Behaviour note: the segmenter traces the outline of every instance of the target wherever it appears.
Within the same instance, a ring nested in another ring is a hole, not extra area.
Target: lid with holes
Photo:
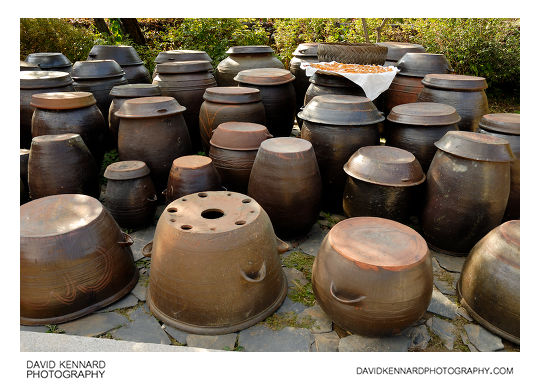
[[[317,51],[319,43],[301,43],[301,45],[300,43],[294,52],[293,51],[293,56],[300,57],[317,57]]]
[[[485,130],[500,133],[515,135],[520,135],[520,114],[514,113],[494,113],[492,114],[487,114],[482,117],[479,123],[479,127]]]
[[[268,86],[285,84],[293,81],[295,77],[289,70],[277,68],[257,68],[240,71],[234,78],[234,80],[240,83],[256,85],[270,85]]]
[[[212,66],[209,61],[201,60],[194,60],[192,61],[168,62],[157,64],[156,69],[157,73],[162,74],[179,74],[201,72],[206,72],[212,70]]]
[[[120,65],[139,65],[143,63],[134,47],[126,45],[94,45],[90,51],[88,55],[88,60],[101,60],[108,59],[116,61]]]
[[[257,150],[262,142],[273,137],[264,125],[254,123],[242,122],[226,122],[219,125],[213,133],[210,143],[212,146],[224,149],[242,151],[253,150]]]
[[[57,71],[20,71],[20,89],[36,89],[55,88],[64,87],[72,84],[74,82],[69,74],[70,73]]]
[[[463,131],[448,131],[439,141],[435,142],[435,146],[439,149],[448,153],[472,160],[502,162],[509,162],[515,160],[508,141],[498,137],[486,134]]]
[[[343,125],[350,126],[375,124],[384,121],[384,117],[382,113],[378,111],[376,107],[370,99],[364,97],[349,95],[320,95],[312,98],[298,115],[302,119],[311,122],[334,125]]]
[[[113,87],[110,92],[110,96],[124,98],[146,97],[153,96],[161,96],[161,90],[157,84],[125,84],[123,85],[118,85]]]
[[[168,62],[181,61],[203,60],[211,62],[211,58],[205,51],[193,50],[171,50],[167,51],[160,52],[157,56],[154,61],[157,64]]]
[[[382,46],[386,46],[388,49],[386,60],[389,61],[396,61],[396,62],[400,59],[406,54],[410,52],[416,52],[421,53],[425,52],[425,48],[421,45],[417,44],[402,42],[380,42],[375,44]]]
[[[88,92],[77,92],[55,92],[36,94],[32,95],[31,100],[31,106],[41,109],[66,110],[88,107],[96,104],[96,101],[92,93]]]
[[[122,161],[113,163],[109,165],[106,169],[104,173],[104,177],[108,179],[115,180],[126,180],[138,178],[145,176],[150,174],[150,171],[145,162],[134,160],[129,161]]]
[[[141,118],[160,117],[172,115],[180,113],[186,110],[186,108],[178,103],[175,98],[167,96],[156,96],[154,97],[150,97],[136,98],[127,100],[115,114],[120,118]]]
[[[269,46],[265,45],[249,45],[247,46],[234,46],[229,48],[226,53],[229,54],[249,54],[270,53],[274,53],[273,49]]]
[[[71,77],[74,79],[99,79],[115,77],[120,77],[124,75],[124,72],[121,66],[114,60],[91,60],[87,61],[77,61],[73,66]]]
[[[425,75],[424,79],[422,81],[422,85],[438,89],[444,89],[460,91],[480,91],[487,88],[486,78],[466,75],[446,74],[430,73]]]
[[[387,120],[396,123],[423,126],[432,126],[449,125],[457,123],[461,120],[461,118],[454,107],[445,104],[428,102],[416,102],[414,103],[410,103],[398,105],[392,108],[391,113],[387,116]]]
[[[203,97],[203,99],[210,102],[228,104],[239,104],[252,103],[261,101],[260,91],[256,88],[244,87],[210,87],[205,90]]]
[[[28,55],[25,61],[29,63],[36,64],[42,69],[46,70],[50,68],[67,67],[71,66],[72,64],[68,58],[64,54],[60,53],[32,53]]]
[[[444,74],[452,72],[453,70],[446,58],[443,54],[421,53],[416,53],[407,53],[398,61],[397,65],[400,71],[398,75],[400,76],[423,77],[428,74]]]
[[[183,169],[193,169],[191,170],[199,169],[207,167],[212,164],[212,159],[206,156],[196,155],[187,155],[189,156],[184,156],[177,158],[173,161],[173,167]]]

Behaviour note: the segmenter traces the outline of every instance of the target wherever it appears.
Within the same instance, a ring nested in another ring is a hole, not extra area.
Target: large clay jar
[[[29,63],[21,60],[20,63],[20,71],[39,71],[40,69],[40,67],[36,64]]]
[[[248,195],[254,198],[267,212],[278,236],[288,237],[302,235],[308,232],[316,221],[320,210],[321,190],[321,179],[313,146],[306,140],[298,138],[286,137],[288,138],[271,138],[261,143],[251,173],[248,186]]]
[[[335,225],[324,238],[313,266],[312,282],[314,295],[321,307],[337,325],[352,332],[367,336],[379,336],[395,334],[418,321],[426,311],[430,302],[433,288],[433,278],[431,256],[425,240],[413,229],[402,224],[386,219],[371,217],[358,217],[344,220]]]
[[[266,127],[273,136],[278,137],[282,136],[287,137],[291,135],[296,110],[295,105],[295,91],[292,82],[295,78],[289,70],[274,68],[259,68],[241,71],[234,79],[238,82],[240,86],[253,87],[259,89],[265,110],[266,122]]]
[[[30,53],[26,58],[25,62],[39,66],[39,69],[46,71],[55,71],[66,72],[70,73],[72,69],[72,63],[64,54],[60,53]]]
[[[203,60],[205,61],[212,62],[211,58],[205,51],[193,50],[171,50],[165,51],[159,53],[155,59],[154,62],[156,65],[153,72],[152,79],[154,79],[157,73],[156,70],[157,64],[172,62],[195,61]]]
[[[69,74],[65,72],[45,71],[25,71],[20,73],[20,144],[21,148],[29,148],[32,139],[31,130],[32,116],[35,108],[31,106],[31,101],[32,95],[37,93],[58,92],[75,91],[72,85],[73,81]]]
[[[221,185],[220,177],[215,167],[211,158],[205,156],[195,155],[190,155],[177,158],[173,162],[168,178],[167,189],[163,192],[166,197],[166,202],[169,203],[184,196],[197,192],[218,190],[222,190]]]
[[[512,113],[496,113],[484,115],[479,122],[479,132],[495,136],[507,140],[509,143],[515,158],[511,165],[511,182],[510,193],[507,206],[503,220],[520,219],[520,115]]]
[[[243,193],[247,192],[248,185],[252,167],[260,145],[265,140],[272,137],[265,126],[253,123],[237,122],[227,122],[219,125],[215,131],[210,141],[210,147],[209,156],[213,159],[213,163],[221,178],[223,186],[232,191]]]
[[[106,190],[104,196],[104,205],[114,218],[119,225],[124,228],[134,229],[151,224],[154,218],[157,206],[157,195],[152,181],[150,175],[150,170],[143,161],[122,161],[110,164],[104,172],[104,176],[107,180]]]
[[[68,133],[56,135],[44,135],[33,138],[28,163],[28,179],[30,198],[35,199],[51,195],[64,194],[82,194],[99,197],[98,169],[93,157],[79,134]]]
[[[247,69],[262,68],[276,68],[283,69],[284,65],[278,58],[274,56],[274,52],[271,47],[262,45],[256,46],[237,46],[231,47],[226,53],[230,55],[221,61],[217,66],[216,77],[217,82],[220,87],[229,86],[236,86],[237,84],[234,78],[239,72]]]
[[[282,270],[278,250],[282,243],[276,239],[269,217],[254,199],[239,193],[222,191],[218,192],[210,191],[188,195],[168,205],[158,221],[151,254],[151,274],[147,296],[147,302],[152,313],[166,324],[190,333],[211,335],[231,333],[251,326],[271,315],[282,304],[287,292],[287,282]]]
[[[204,101],[201,106],[199,116],[199,122],[200,134],[202,145],[207,153],[210,147],[209,142],[214,130],[222,123],[233,121],[238,122],[250,122],[264,125],[266,122],[265,110],[259,90],[255,88],[241,87],[214,87],[207,88],[203,96]]]
[[[331,95],[344,95],[365,96],[363,89],[347,78],[341,76],[315,72],[309,79],[310,84],[305,94],[304,101],[304,105],[307,105],[313,97],[330,94]]]
[[[151,80],[149,72],[140,58],[136,50],[132,46],[120,45],[94,45],[90,51],[87,60],[104,60],[108,59],[116,61],[121,66],[125,73],[125,77],[129,84],[146,83],[151,83]]]
[[[448,105],[438,103],[424,102],[411,103],[403,104],[393,107],[385,122],[385,131],[386,145],[400,148],[408,151],[412,153],[420,163],[424,172],[427,172],[437,149],[434,143],[440,139],[449,131],[458,131],[457,124],[461,119],[454,108]]]
[[[506,207],[510,190],[510,165],[514,158],[508,141],[490,135],[457,131],[450,131],[434,145],[438,148],[427,174],[426,198],[422,218],[422,225],[425,238],[433,249],[452,255],[466,256],[474,245],[491,230],[501,223]]]
[[[457,287],[458,296],[462,305],[475,320],[490,331],[516,344],[520,344],[520,220],[513,220],[504,223],[492,230],[477,243],[467,257]]]
[[[410,216],[417,215],[423,196],[421,186],[426,178],[419,163],[410,152],[390,146],[367,146],[361,148],[353,154],[343,168],[348,175],[342,202],[345,214],[350,217],[370,216],[385,218],[404,223],[409,223]]]
[[[354,152],[360,147],[378,145],[380,140],[379,138],[378,123],[382,122],[384,118],[371,101],[365,97],[345,95],[324,95],[314,97],[304,108],[299,115],[304,121],[301,132],[301,138],[311,142],[315,152],[322,180],[322,205],[324,209],[340,213],[342,206],[343,191],[347,176],[343,170],[343,166]]]
[[[154,79],[153,83],[159,85],[162,95],[174,97],[180,105],[187,107],[184,116],[188,128],[194,151],[200,151],[201,145],[199,127],[199,114],[205,91],[207,88],[216,86],[216,82],[213,76],[209,71],[212,67],[209,61],[185,61],[159,64],[156,66],[157,70],[157,75]]]
[[[68,133],[75,133],[80,134],[84,142],[94,157],[97,164],[101,164],[104,152],[104,140],[106,132],[106,124],[104,118],[96,104],[94,96],[89,92],[55,92],[51,93],[36,94],[32,95],[32,99],[31,106],[35,107],[32,119],[32,137]]]
[[[119,226],[98,200],[85,195],[75,194],[67,194],[46,197],[28,203],[20,207],[20,324],[25,325],[35,325],[58,324],[78,318],[96,311],[118,300],[130,292],[138,281],[138,271],[134,263],[130,245],[134,243],[131,238],[120,230]]]
[[[20,177],[22,186],[21,200],[21,204],[26,202],[29,200],[29,196],[28,191],[29,193],[28,182],[28,162],[30,150],[26,149],[20,149]]]
[[[319,43],[303,43],[298,45],[289,64],[289,70],[295,77],[293,84],[296,96],[296,112],[297,114],[304,105],[304,100],[306,92],[310,84],[309,78],[306,74],[305,69],[301,69],[302,62],[309,63],[314,63],[318,62],[317,54],[317,50]],[[302,120],[297,116],[298,127],[302,127]]]
[[[402,58],[405,54],[413,52],[421,53],[425,52],[425,48],[422,45],[404,42],[380,42],[375,44],[388,47],[386,59],[384,65],[385,66],[397,66],[398,61]]]
[[[484,91],[487,87],[487,83],[485,78],[465,75],[445,74],[427,74],[422,81],[424,88],[418,96],[418,101],[442,103],[450,105],[455,108],[462,119],[458,124],[460,130],[465,131],[477,131],[479,122],[482,116],[489,112],[487,96]]]
[[[165,96],[147,97],[127,100],[115,115],[120,118],[118,140],[118,151],[120,160],[139,160],[145,162],[151,172],[151,177],[158,192],[164,190],[167,184],[168,175],[174,159],[191,153],[191,143],[188,130],[182,114],[185,109],[174,98]]]

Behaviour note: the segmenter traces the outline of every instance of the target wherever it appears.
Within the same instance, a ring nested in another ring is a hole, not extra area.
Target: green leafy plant
[[[53,324],[49,324],[44,326],[48,327],[47,328],[46,334],[47,333],[61,334],[65,333],[65,331],[59,328],[57,325]]]

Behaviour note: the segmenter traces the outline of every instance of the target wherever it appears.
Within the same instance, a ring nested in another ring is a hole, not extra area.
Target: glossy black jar
[[[41,70],[46,71],[55,71],[66,72],[70,73],[72,69],[72,63],[64,54],[60,53],[32,53],[27,56],[25,62],[37,65]]]

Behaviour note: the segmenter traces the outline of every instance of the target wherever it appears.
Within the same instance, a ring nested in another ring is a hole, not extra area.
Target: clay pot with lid
[[[344,95],[365,96],[363,89],[347,78],[341,76],[315,72],[309,79],[310,84],[305,94],[304,101],[304,105],[307,105],[315,96],[328,95]]]
[[[20,71],[39,71],[40,69],[40,67],[36,64],[26,62],[21,60],[20,63]]]
[[[223,186],[232,191],[243,193],[247,192],[248,185],[251,172],[260,144],[265,140],[272,137],[265,126],[259,124],[242,122],[227,122],[219,125],[215,131],[210,141],[210,148],[209,155],[221,178]]]
[[[301,132],[301,138],[309,141],[313,146],[316,156],[322,180],[322,200],[323,208],[336,212],[341,212],[343,192],[347,176],[343,170],[343,166],[354,152],[361,147],[380,144],[378,125],[385,119],[371,101],[365,97],[345,95],[324,95],[314,97],[298,115],[304,120]]]
[[[236,86],[237,84],[234,78],[240,71],[257,68],[275,68],[284,69],[284,65],[278,58],[274,56],[274,52],[271,47],[264,45],[257,45],[253,46],[233,46],[226,52],[229,56],[221,61],[218,65],[216,71],[216,78],[217,82],[220,87],[231,86]]]
[[[293,53],[293,56],[289,64],[289,70],[295,77],[293,84],[296,96],[296,112],[297,114],[304,105],[304,98],[307,90],[310,84],[309,78],[306,74],[305,69],[300,68],[302,62],[313,63],[318,63],[317,52],[318,43],[300,43]],[[297,116],[298,125],[301,129],[302,124],[302,120]]]
[[[410,152],[390,146],[367,146],[361,148],[353,154],[349,160],[343,167],[348,176],[343,195],[343,208],[346,215],[350,217],[369,216],[385,218],[408,224],[410,216],[416,215],[422,201],[423,193],[421,184],[425,181],[425,176],[419,163]]]
[[[104,172],[104,176],[107,180],[106,190],[104,196],[104,205],[119,225],[124,228],[135,229],[151,224],[154,218],[157,206],[157,195],[150,174],[150,170],[143,161],[122,161],[110,164]]]
[[[292,82],[295,78],[288,70],[276,68],[258,68],[239,72],[234,79],[240,86],[251,87],[259,89],[263,105],[265,109],[266,123],[265,125],[270,133],[275,137],[286,137],[290,136],[294,122],[294,118],[296,109],[295,104],[295,91]]]
[[[449,131],[455,131],[459,130],[457,123],[461,120],[454,107],[445,104],[426,102],[418,102],[398,105],[393,107],[385,123],[385,127],[386,145],[400,148],[408,151],[412,153],[420,163],[424,172],[427,172],[437,149],[434,143],[440,139]]]
[[[435,74],[431,73],[426,75],[422,81],[424,88],[418,97],[418,101],[427,102],[443,103],[454,107],[462,119],[458,124],[460,131],[470,131],[474,132],[478,130],[478,125],[481,117],[489,112],[487,97],[484,90],[487,88],[487,83],[485,78],[465,75],[445,74]]]
[[[264,125],[266,121],[265,108],[262,102],[260,93],[257,88],[241,87],[212,87],[206,89],[203,97],[204,101],[201,106],[199,114],[199,121],[200,135],[203,148],[207,153],[210,147],[209,141],[215,129],[222,123],[233,121],[238,122],[250,122]]]
[[[477,133],[457,131],[449,131],[443,138],[434,144],[438,149],[427,174],[426,195],[422,218],[423,233],[426,240],[434,250],[457,256],[466,256],[475,244],[491,230],[501,223],[506,207],[510,190],[510,165],[514,158],[508,141],[489,135]]]
[[[20,324],[25,325],[35,325],[58,324],[78,318],[96,311],[118,300],[130,292],[138,281],[138,270],[135,266],[130,246],[134,242],[128,235],[122,232],[113,218],[97,199],[85,195],[75,194],[49,196],[35,200],[20,207]]]
[[[263,141],[260,146],[252,168],[248,186],[248,195],[257,201],[269,215],[277,235],[281,237],[289,237],[306,234],[317,220],[320,209],[321,193],[321,178],[314,150],[310,142],[299,138],[288,137],[284,138],[273,138]]]
[[[510,193],[507,206],[503,220],[520,219],[520,115],[513,113],[495,113],[484,115],[479,122],[479,132],[501,138],[507,140],[509,143],[515,158],[511,165],[511,176]]]
[[[457,287],[458,297],[462,306],[466,309],[473,319],[490,331],[513,343],[520,344],[520,220],[513,220],[504,223],[492,230],[479,241],[470,252],[463,266],[460,278]]]
[[[354,333],[367,336],[379,336],[395,334],[412,325],[422,317],[430,303],[433,287],[433,278],[431,256],[425,240],[412,228],[388,219],[369,217],[358,217],[344,220],[335,225],[324,238],[313,266],[312,283],[315,296],[322,309],[339,326]]]
[[[219,191],[208,191],[185,196],[169,204],[159,219],[156,229],[151,254],[151,275],[146,299],[152,313],[165,323],[181,330],[198,334],[225,334],[247,328],[266,318],[280,306],[287,294],[287,284],[278,253],[287,249],[275,236],[269,217],[260,205],[252,198],[235,192]]]
[[[140,58],[136,50],[132,46],[122,45],[94,45],[90,51],[87,60],[105,60],[109,59],[117,62],[121,66],[124,71],[126,80],[131,84],[144,83],[151,83],[151,80],[149,72]]]
[[[422,45],[404,42],[380,42],[375,44],[382,46],[384,46],[388,48],[387,54],[384,66],[397,66],[398,61],[402,58],[405,54],[414,52],[417,53],[424,53],[425,49]]]
[[[28,162],[30,150],[26,149],[20,149],[20,167],[21,191],[21,205],[29,200],[28,175]]]
[[[72,63],[64,54],[60,53],[31,53],[26,57],[25,61],[28,63],[37,65],[41,70],[46,71],[55,71],[66,72],[71,73],[72,67]]]
[[[204,51],[194,50],[170,50],[168,51],[163,51],[158,54],[154,61],[156,65],[153,72],[152,79],[154,79],[157,73],[156,69],[158,64],[170,62],[196,61],[201,61],[199,60],[207,61],[211,63],[212,61],[211,57]]]

